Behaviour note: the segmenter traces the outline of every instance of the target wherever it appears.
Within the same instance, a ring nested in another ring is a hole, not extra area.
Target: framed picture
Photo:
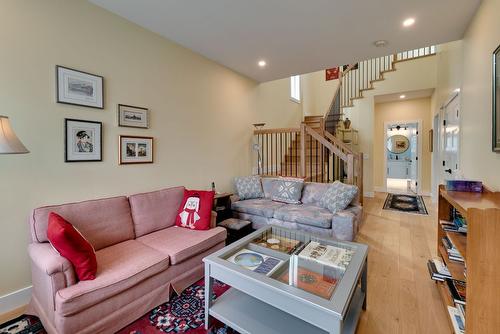
[[[118,125],[122,127],[148,128],[149,128],[149,110],[146,108],[137,107],[128,105],[118,104]]]
[[[65,162],[75,162],[98,161],[102,161],[102,123],[100,122],[72,119],[65,119]]]
[[[500,45],[493,53],[493,70],[492,95],[493,99],[492,104],[492,150],[495,152],[500,153]]]
[[[119,138],[119,164],[121,164],[153,163],[153,137],[131,136],[120,135]]]
[[[56,66],[56,80],[57,102],[74,105],[84,106],[101,109],[104,109],[103,86],[103,77],[96,75],[60,66]]]
[[[326,69],[325,72],[325,80],[327,81],[334,80],[339,78],[339,67],[335,67],[335,68]]]

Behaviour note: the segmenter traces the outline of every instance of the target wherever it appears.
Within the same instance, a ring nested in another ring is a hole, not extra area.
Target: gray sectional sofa
[[[262,185],[264,193],[264,198],[239,200],[238,196],[232,196],[232,205],[233,215],[237,218],[251,221],[254,230],[269,224],[305,231],[339,240],[352,241],[355,237],[359,228],[362,218],[362,207],[359,203],[358,199],[354,199],[351,203],[345,210],[332,214],[329,210],[319,206],[318,203],[330,184],[322,183],[306,182],[302,191],[301,204],[287,204],[271,200],[271,194],[274,184],[278,179],[276,178],[262,178]]]

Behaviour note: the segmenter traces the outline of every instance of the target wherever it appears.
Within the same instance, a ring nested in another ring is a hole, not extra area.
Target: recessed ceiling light
[[[415,21],[415,19],[413,18],[407,18],[407,19],[403,21],[403,26],[405,27],[409,27],[413,25],[414,25]]]
[[[265,67],[267,64],[265,60],[261,60],[258,62],[258,66],[261,67]]]
[[[454,90],[455,93],[459,93],[461,90],[462,89],[458,88]]]
[[[406,98],[406,95],[400,95],[400,99],[402,99]]]
[[[376,47],[383,47],[387,46],[388,43],[387,40],[378,40],[373,43]]]

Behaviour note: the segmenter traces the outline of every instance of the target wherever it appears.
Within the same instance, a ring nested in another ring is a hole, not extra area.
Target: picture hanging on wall
[[[492,129],[492,148],[494,152],[500,153],[500,46],[493,52],[493,70],[492,95],[493,99],[492,104],[492,122],[493,120]]]
[[[119,137],[119,165],[126,164],[153,163],[153,137],[131,136],[127,136],[123,135]]]
[[[103,87],[103,77],[96,75],[60,66],[56,66],[56,79],[57,102],[67,104],[83,106],[94,108],[102,109],[104,108]]]
[[[72,119],[65,119],[65,162],[77,162],[102,161],[102,123],[100,122]]]
[[[122,127],[148,128],[149,128],[149,110],[146,108],[137,107],[128,105],[118,104],[118,125]]]

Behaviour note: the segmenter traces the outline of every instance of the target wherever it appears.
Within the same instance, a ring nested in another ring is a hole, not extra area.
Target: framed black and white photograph
[[[149,128],[149,111],[147,108],[137,107],[128,105],[118,104],[118,125],[121,127]]]
[[[96,75],[60,66],[56,66],[57,96],[57,102],[60,103],[83,106],[101,109],[104,109],[103,84],[103,77]]]
[[[127,136],[123,135],[119,137],[119,164],[128,164],[149,163],[153,163],[153,137],[131,136]]]
[[[65,119],[65,162],[77,162],[102,161],[102,123],[100,122],[72,119]]]

